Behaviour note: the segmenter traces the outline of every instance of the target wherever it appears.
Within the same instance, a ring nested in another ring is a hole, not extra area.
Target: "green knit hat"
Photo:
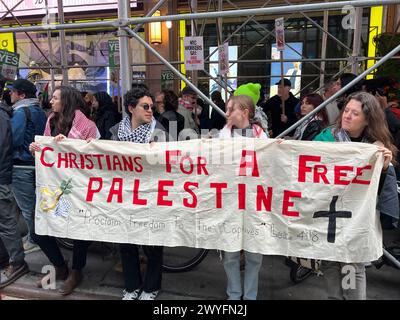
[[[258,83],[247,83],[240,86],[235,90],[234,95],[234,96],[243,95],[249,96],[253,101],[254,103],[254,105],[256,105],[260,98],[260,93],[261,85]]]

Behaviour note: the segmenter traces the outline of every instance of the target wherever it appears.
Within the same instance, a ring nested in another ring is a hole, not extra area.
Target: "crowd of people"
[[[50,101],[51,110],[47,115],[36,96],[36,86],[24,78],[16,80],[10,92],[10,100],[3,99],[0,108],[0,227],[0,289],[10,284],[29,271],[24,255],[40,248],[56,269],[56,279],[64,281],[59,293],[67,296],[81,283],[90,241],[74,240],[72,264],[70,269],[54,237],[35,234],[34,222],[36,197],[35,195],[35,172],[20,166],[34,166],[34,154],[41,149],[34,141],[35,135],[53,136],[56,142],[66,138],[84,140],[103,139],[147,144],[153,142],[198,138],[202,136],[228,138],[243,136],[264,139],[276,137],[309,113],[355,78],[353,74],[344,74],[326,84],[324,94],[310,93],[303,95],[300,100],[292,94],[290,79],[277,82],[278,94],[264,101],[260,96],[261,84],[247,83],[239,87],[225,103],[219,91],[212,92],[210,98],[226,114],[226,118],[199,99],[195,90],[185,87],[178,96],[173,90],[160,90],[153,95],[146,86],[134,87],[124,95],[124,118],[119,112],[111,97],[105,92],[88,93],[84,94],[69,86],[55,87]],[[367,81],[361,85],[355,85],[336,100],[302,123],[285,138],[298,140],[342,142],[361,142],[378,144],[383,154],[384,164],[381,178],[383,182],[390,171],[395,171],[398,158],[397,150],[400,140],[400,107],[396,96],[390,96],[389,91],[397,86],[393,81],[379,91],[376,84]],[[163,248],[156,246],[142,246],[147,259],[147,273],[142,277],[139,258],[139,246],[135,244],[119,244],[125,287],[122,294],[123,300],[154,300],[161,288],[162,274]],[[227,278],[227,299],[257,299],[258,277],[263,255],[245,251],[241,252],[225,252],[223,263]],[[327,286],[330,298],[341,299],[345,296],[355,299],[366,299],[365,264],[352,264],[357,270],[357,288],[350,292],[343,292],[340,285],[342,263],[325,261]],[[19,209],[26,223],[28,232],[23,239],[16,221]],[[243,290],[241,283],[241,257],[245,264]],[[217,131],[218,135],[205,135],[204,131]],[[37,284],[39,288],[42,284],[42,279]]]

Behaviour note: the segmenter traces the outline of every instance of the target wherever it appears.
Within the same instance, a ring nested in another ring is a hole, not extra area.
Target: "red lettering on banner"
[[[349,185],[351,181],[347,180],[341,180],[341,178],[343,178],[347,177],[347,173],[344,171],[350,171],[352,172],[354,168],[351,166],[335,166],[334,169],[334,184],[337,185]]]
[[[61,153],[59,153],[58,156],[58,160],[57,167],[60,168],[62,167],[62,162],[65,162],[65,166],[63,167],[67,168],[69,167],[68,164],[69,163],[68,160],[68,155],[66,154],[64,154],[65,157],[63,158]]]
[[[47,163],[45,160],[45,152],[49,150],[50,151],[54,151],[54,149],[50,147],[44,147],[42,150],[42,152],[40,157],[40,161],[43,166],[48,167],[53,167],[54,163],[55,162]]]
[[[294,202],[290,201],[290,198],[301,198],[301,192],[286,190],[284,190],[284,194],[282,210],[282,215],[296,217],[300,216],[298,211],[289,211],[289,208],[294,206]]]
[[[210,183],[210,187],[216,189],[216,208],[221,208],[222,206],[222,190],[223,188],[227,188],[227,183]]]
[[[241,210],[245,210],[246,208],[246,184],[238,184],[238,200],[239,204],[238,209]]]
[[[175,160],[171,159],[172,156],[174,156],[176,157],[182,154],[183,153],[179,150],[166,150],[166,171],[167,173],[171,173],[172,166],[170,165],[173,164],[177,164],[176,158]]]
[[[196,182],[185,182],[184,185],[184,190],[190,194],[192,198],[192,200],[190,203],[188,198],[184,198],[183,200],[183,204],[185,207],[192,208],[196,208],[198,202],[196,194],[189,188],[192,187],[198,188],[199,186],[200,185]]]
[[[121,178],[113,178],[109,193],[107,198],[107,202],[109,203],[112,202],[112,199],[115,194],[117,197],[117,201],[118,203],[122,203],[123,181],[123,179]]]
[[[205,157],[198,157],[197,160],[197,165],[198,163],[197,170],[197,174],[200,175],[202,174],[202,170],[203,170],[205,175],[209,175],[207,170],[206,168],[206,164],[207,162]]]
[[[329,182],[326,176],[328,170],[326,166],[324,165],[315,165],[314,169],[313,182],[315,183],[319,183],[321,178],[325,184],[329,184]],[[321,171],[319,170],[322,169]]]
[[[76,154],[72,153],[69,153],[69,156],[70,168],[76,168],[78,169],[79,167],[76,162]]]
[[[100,192],[101,188],[102,190],[103,183],[103,179],[100,177],[90,177],[89,179],[87,195],[86,196],[86,201],[89,202],[93,201],[93,195],[96,193]],[[95,182],[99,183],[99,184],[98,188],[94,189],[93,185],[94,183]]]
[[[352,180],[352,183],[357,184],[369,185],[370,184],[370,180],[359,180],[358,177],[362,176],[364,170],[371,170],[372,168],[371,164],[366,166],[362,167],[357,167],[356,173],[356,177]]]
[[[88,163],[89,161],[89,165],[86,165],[86,169],[90,170],[94,168],[94,166],[93,162],[91,158],[91,155],[85,155],[85,159]]]
[[[169,193],[167,189],[166,191],[164,188],[170,186],[174,186],[174,182],[171,180],[162,180],[158,181],[158,188],[157,205],[164,206],[172,206],[174,201],[168,200],[163,199],[168,196]]]
[[[139,162],[143,159],[140,157],[134,157],[134,162],[136,165],[135,170],[136,168],[136,172],[140,172],[139,173],[143,171],[143,167],[141,163]]]
[[[306,173],[308,173],[312,172],[312,167],[307,167],[307,161],[314,162],[320,162],[321,158],[322,157],[317,156],[313,156],[301,155],[299,157],[298,180],[298,182],[305,182],[306,180]]]
[[[194,169],[193,160],[189,157],[191,156],[183,156],[180,160],[180,169],[182,173],[187,174],[192,174]],[[184,164],[184,161],[187,160],[186,162],[189,164],[189,169],[186,171]]]
[[[247,176],[246,169],[248,168],[252,168],[252,176],[259,177],[258,165],[257,163],[256,152],[252,150],[242,150],[242,158],[240,164],[239,176]],[[246,156],[251,156],[252,160],[249,162],[246,161]]]
[[[140,205],[146,205],[147,203],[147,199],[140,199],[139,196],[139,189],[140,181],[139,179],[135,179],[134,181],[133,194],[133,204]]]
[[[95,155],[91,155],[95,158],[97,158],[97,162],[100,170],[104,169],[103,168],[101,158],[105,157],[104,156],[103,154],[93,154]]]
[[[259,185],[258,184],[257,188],[256,210],[261,212],[263,203],[265,210],[266,211],[270,212],[271,210],[272,197],[273,193],[273,189],[272,187],[268,187],[267,190],[267,195],[265,195],[265,191],[263,186]]]

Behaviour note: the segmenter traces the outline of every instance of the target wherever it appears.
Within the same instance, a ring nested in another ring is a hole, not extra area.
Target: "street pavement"
[[[37,299],[68,299],[76,300],[121,299],[123,287],[123,280],[122,273],[118,272],[115,268],[119,261],[118,253],[113,253],[104,249],[104,245],[95,242],[90,249],[84,274],[84,280],[74,293],[65,297],[60,296],[56,290],[47,290],[35,288],[35,283],[41,275],[42,267],[49,262],[41,251],[30,253],[26,258],[31,271],[11,285],[3,289],[0,293],[10,298]],[[163,273],[162,290],[156,300],[226,300],[225,290],[226,286],[226,277],[220,257],[220,253],[215,250],[211,250],[203,262],[192,271],[181,273]],[[313,275],[297,285],[291,282],[289,275],[290,269],[285,263],[285,258],[281,256],[264,256],[263,264],[260,274],[258,300],[309,300],[326,299],[325,283],[322,276]],[[367,268],[367,299],[376,300],[395,300],[400,299],[400,270],[385,265],[381,269],[377,269],[373,266]],[[400,240],[400,230],[385,232],[385,241]],[[71,251],[63,250],[64,256],[71,261]],[[57,290],[60,286],[62,282],[57,282]]]

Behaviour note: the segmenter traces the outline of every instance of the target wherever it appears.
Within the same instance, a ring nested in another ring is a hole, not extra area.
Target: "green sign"
[[[161,73],[161,80],[165,80],[163,81],[170,80],[174,80],[174,73],[170,70],[163,70]]]
[[[4,50],[0,50],[0,74],[6,78],[8,80],[14,80],[16,76],[19,63],[19,54],[18,54]]]
[[[117,40],[109,40],[108,43],[109,60],[109,64],[110,68],[114,68],[119,66],[119,41]]]
[[[161,75],[161,88],[164,89],[172,90],[173,88],[173,81],[175,78],[174,73],[170,70],[162,70]]]

